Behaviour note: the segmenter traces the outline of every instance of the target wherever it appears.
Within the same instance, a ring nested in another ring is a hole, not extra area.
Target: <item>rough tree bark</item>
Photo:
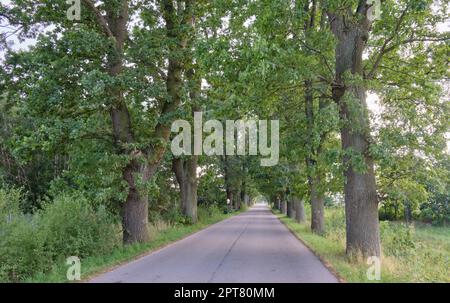
[[[249,195],[245,194],[244,197],[244,202],[246,206],[252,206],[253,204],[252,200],[251,200]]]
[[[304,205],[304,201],[295,196],[292,197],[295,209],[295,219],[298,223],[302,223],[306,222],[306,217]]]
[[[241,203],[243,203],[243,205],[248,206],[247,203],[245,191],[245,188],[243,184],[243,189],[241,190],[240,197]]]
[[[286,200],[286,213],[289,218],[294,218],[295,214],[294,205],[291,198],[289,196]]]
[[[240,209],[241,207],[241,192],[240,190],[236,190],[233,195],[234,199],[234,208],[236,209]]]
[[[320,234],[324,232],[324,197],[318,188],[318,184],[320,184],[320,177],[316,176],[314,181],[312,182],[311,191],[311,230],[316,233]]]
[[[287,214],[287,205],[286,201],[284,197],[282,197],[281,200],[281,213],[283,214]]]
[[[359,254],[366,256],[380,256],[380,245],[377,195],[373,161],[370,155],[369,148],[371,140],[366,100],[366,89],[360,84],[345,84],[345,73],[350,71],[352,75],[363,77],[362,57],[370,27],[370,22],[367,17],[367,6],[366,1],[360,1],[355,17],[327,12],[333,33],[337,40],[337,44],[335,52],[336,74],[332,90],[332,95],[340,110],[341,128],[341,137],[342,149],[347,152],[357,153],[363,157],[367,169],[363,172],[359,171],[353,166],[349,153],[345,155],[343,162],[345,170],[344,174],[346,181],[344,186],[346,221],[346,250],[348,255]],[[354,98],[350,103],[344,96],[346,92]]]
[[[277,196],[273,196],[275,197],[272,197],[273,205],[274,209],[281,211],[281,207],[279,198]]]
[[[172,168],[175,175],[180,188],[181,204],[181,208],[182,214],[190,218],[192,223],[196,223],[198,219],[197,212],[197,189],[198,185],[197,176],[197,156],[190,156],[188,159],[174,158],[172,162]]]
[[[308,154],[306,158],[306,162],[308,174],[308,191],[310,196],[311,206],[311,228],[312,232],[320,234],[324,232],[324,198],[322,192],[318,189],[320,182],[319,173],[317,169],[317,162],[314,158],[317,154],[313,143],[314,131],[314,98],[312,88],[312,82],[308,80],[305,83],[305,112],[307,124],[307,142]]]

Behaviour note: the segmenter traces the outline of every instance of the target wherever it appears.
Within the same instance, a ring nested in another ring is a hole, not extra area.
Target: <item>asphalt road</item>
[[[178,282],[182,283],[199,282],[220,282],[224,283],[255,282],[279,283],[284,282],[337,282],[336,277],[328,271],[315,255],[291,234],[287,229],[271,212],[267,206],[257,205],[246,212],[223,221],[209,227],[188,237],[97,277],[89,282],[121,283],[134,282]]]

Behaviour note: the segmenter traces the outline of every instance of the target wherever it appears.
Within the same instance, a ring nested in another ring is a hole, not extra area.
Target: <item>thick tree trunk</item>
[[[245,187],[244,187],[245,185],[243,184],[243,188],[240,193],[240,200],[243,205],[248,206],[247,204],[245,191]]]
[[[287,207],[287,216],[290,218],[294,218],[295,214],[294,213],[294,206],[292,202],[291,198],[287,198],[286,205],[287,203],[286,209]]]
[[[318,188],[318,184],[320,183],[320,179],[321,178],[317,177],[313,179],[310,190],[311,194],[311,228],[312,232],[320,234],[324,233],[324,196]]]
[[[235,192],[233,196],[234,196],[234,208],[238,210],[239,209],[241,208],[241,194],[240,190],[239,190],[235,191]]]
[[[287,204],[285,199],[283,197],[281,200],[281,213],[283,214],[287,214]]]
[[[349,163],[349,158],[344,159],[344,167],[348,167],[345,171],[346,182],[344,187],[346,220],[347,250],[348,254],[360,253],[365,256],[380,256],[380,241],[379,234],[378,205],[375,178],[372,161],[368,155],[364,156],[367,167],[367,171],[364,173],[357,172]],[[366,143],[362,144],[362,138],[358,135],[349,133],[345,128],[341,134],[344,150],[350,147],[366,155],[367,149]]]
[[[340,109],[342,150],[356,154],[363,158],[366,167],[365,171],[358,170],[353,166],[351,157],[348,153],[343,159],[345,182],[344,188],[346,220],[346,249],[348,255],[361,254],[365,256],[380,256],[380,244],[378,214],[378,205],[373,161],[370,155],[369,146],[371,141],[369,119],[368,119],[365,88],[360,84],[346,84],[344,80],[344,73],[350,70],[353,75],[363,76],[362,56],[370,27],[370,23],[366,16],[368,7],[362,6],[358,8],[359,20],[348,20],[346,16],[329,13],[332,30],[338,42],[336,49],[336,77],[332,92],[333,98],[338,104]],[[347,92],[353,99],[342,97]]]
[[[197,156],[191,156],[187,159],[181,159],[177,158],[173,159],[172,164],[172,168],[174,172],[180,188],[180,200],[181,210],[182,214],[189,217],[192,223],[196,223],[198,219],[197,212],[197,178],[196,174],[197,164]]]
[[[140,164],[140,161],[136,159],[132,159],[130,163],[126,167],[123,174],[124,179],[128,185],[128,193],[127,198],[122,207],[123,242],[126,244],[130,244],[136,242],[146,242],[149,240],[148,225],[148,196],[146,192],[138,189],[136,179],[146,175],[148,168],[145,164]]]
[[[307,124],[307,139],[308,155],[306,159],[306,162],[308,174],[308,183],[311,206],[311,230],[316,233],[321,234],[324,230],[324,201],[323,196],[318,189],[320,182],[319,172],[317,168],[317,163],[314,158],[319,151],[319,146],[316,153],[316,148],[313,143],[314,131],[314,98],[312,88],[312,81],[305,81],[305,112]]]
[[[192,223],[196,223],[198,221],[197,208],[197,183],[196,181],[191,179],[191,180],[186,181],[185,191],[184,196],[185,201],[184,206],[183,214],[189,217]],[[188,179],[190,179],[189,176]]]
[[[227,199],[229,203],[229,207],[232,208],[234,207],[234,205],[233,192],[229,189],[227,189]]]
[[[296,210],[295,215],[295,220],[299,223],[303,223],[306,221],[306,217],[304,205],[304,201],[295,196],[294,195],[293,200],[294,206]]]

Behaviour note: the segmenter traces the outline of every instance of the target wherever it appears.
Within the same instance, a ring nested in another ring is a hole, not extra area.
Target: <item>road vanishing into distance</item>
[[[338,282],[337,278],[321,263],[317,257],[294,236],[277,218],[266,205],[257,205],[243,213],[220,222],[156,251],[94,278],[89,281],[98,283],[161,282],[188,283],[195,282],[229,283],[252,282],[258,283],[311,282]]]

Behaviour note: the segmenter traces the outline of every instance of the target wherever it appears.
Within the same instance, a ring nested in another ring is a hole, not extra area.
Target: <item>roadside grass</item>
[[[243,210],[225,214],[217,211],[211,212],[205,211],[201,213],[199,208],[199,220],[196,224],[186,225],[178,224],[174,225],[170,225],[164,222],[156,222],[150,226],[151,241],[148,243],[144,243],[129,245],[121,245],[115,249],[111,254],[94,256],[90,256],[81,260],[81,281],[86,281],[97,275],[110,270],[118,266],[136,259],[152,252],[174,242],[182,239],[211,225],[238,214],[242,212]],[[43,274],[39,274],[24,281],[27,282],[60,283],[69,282],[65,276],[70,265],[66,265],[65,260],[61,260],[55,264],[50,272]]]
[[[397,222],[380,222],[380,231],[382,246],[381,280],[368,280],[367,272],[372,263],[370,265],[360,258],[350,260],[345,253],[345,220],[343,207],[330,207],[325,210],[326,231],[324,235],[318,235],[311,232],[309,219],[305,224],[300,224],[277,211],[273,211],[282,222],[319,256],[329,264],[346,282],[358,282],[362,283],[371,282],[450,282],[450,227],[438,227],[421,224],[415,224],[410,226]],[[310,209],[307,207],[307,218],[310,218]]]

